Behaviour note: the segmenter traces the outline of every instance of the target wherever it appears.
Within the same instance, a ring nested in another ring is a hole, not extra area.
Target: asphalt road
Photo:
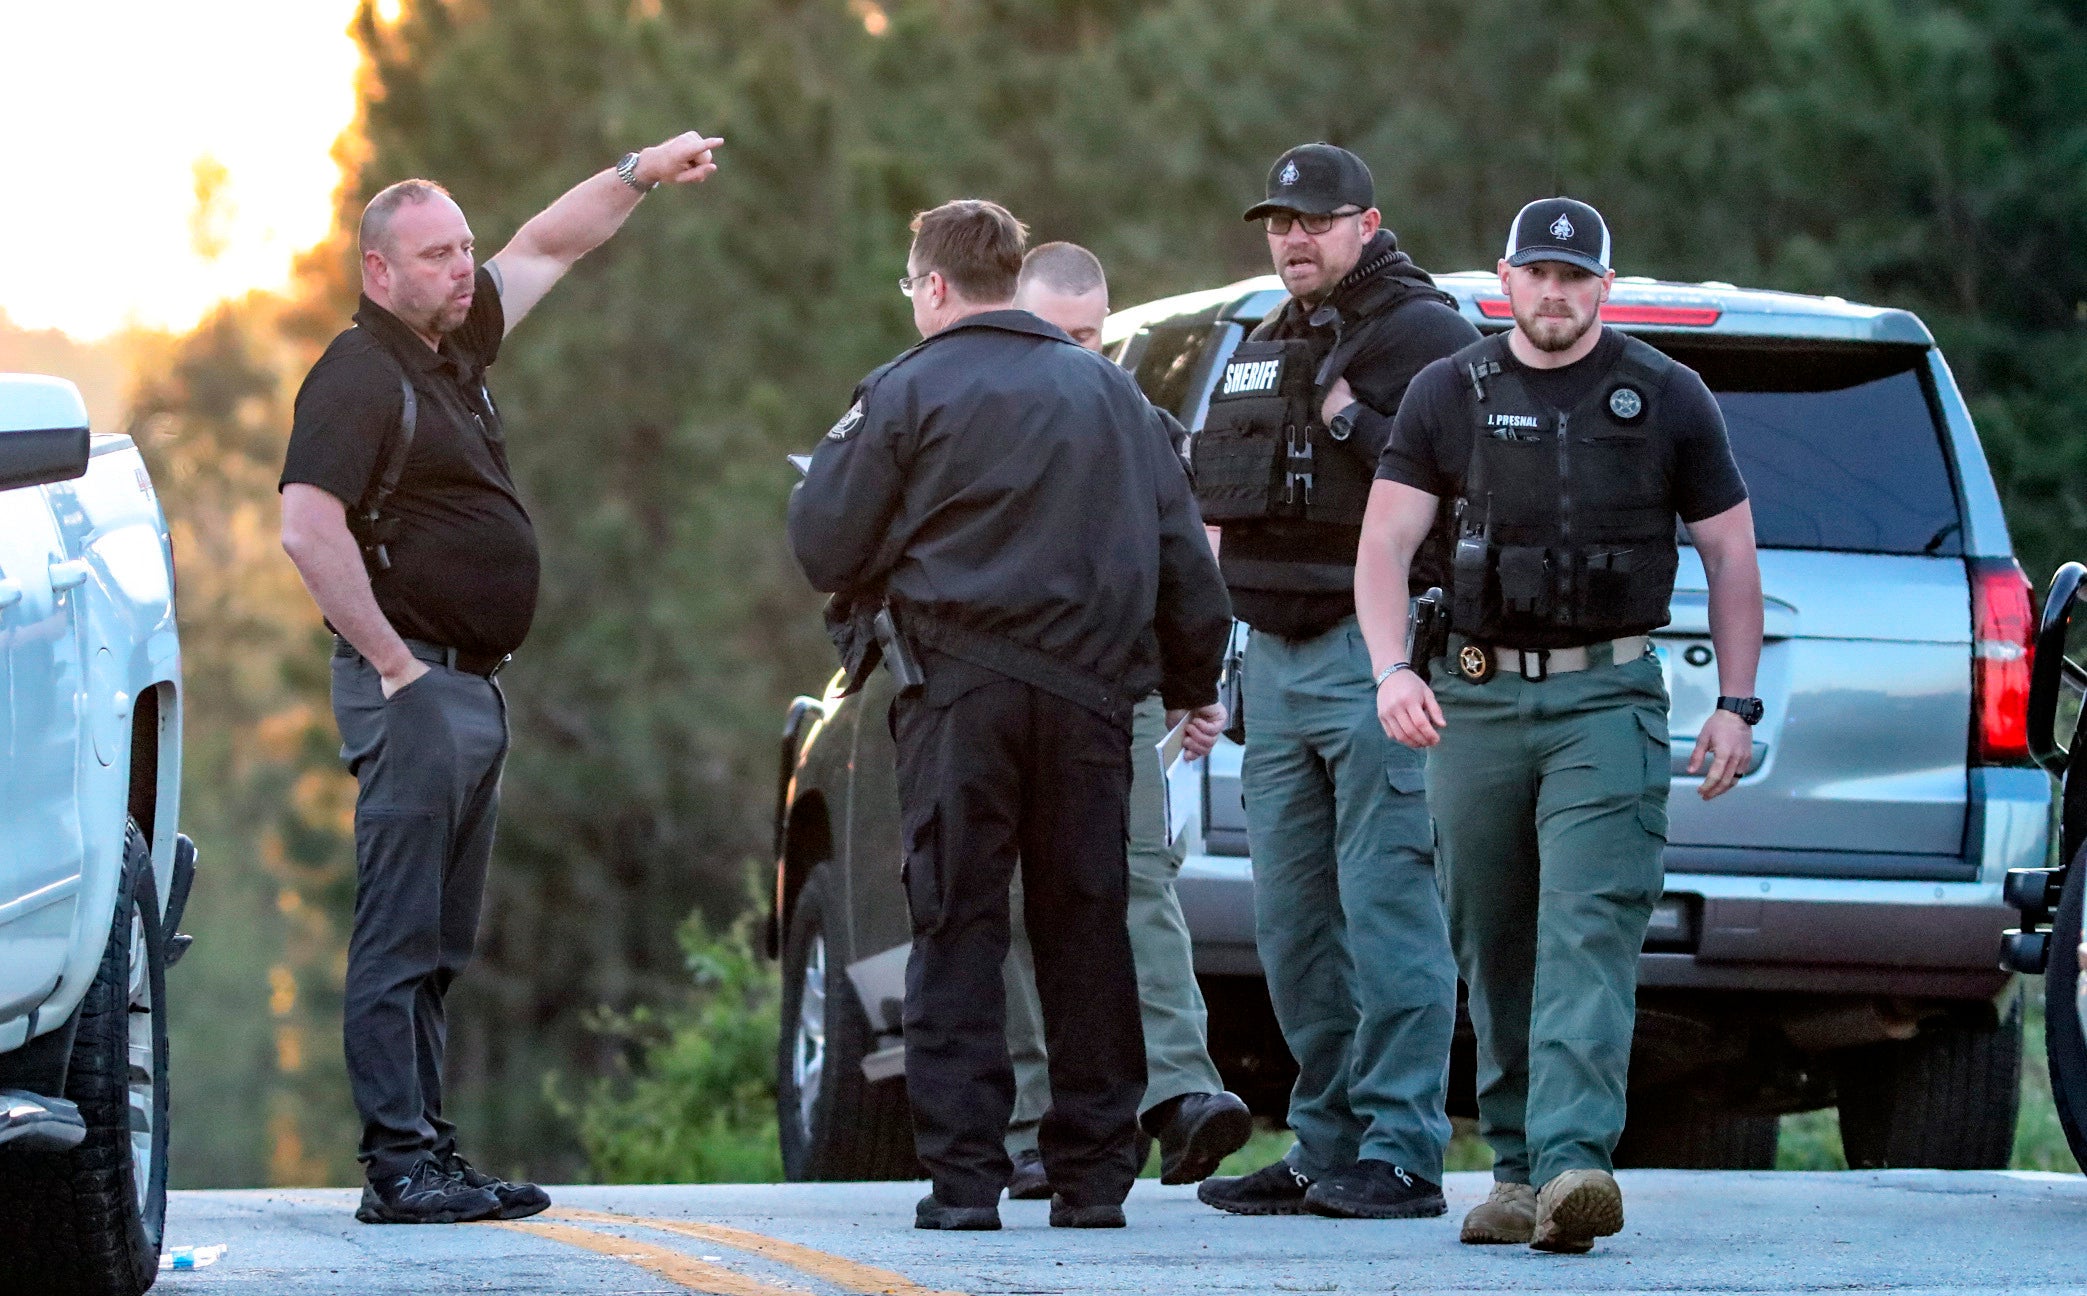
[[[1459,1246],[1456,1222],[1490,1187],[1487,1175],[1451,1175],[1449,1216],[1432,1221],[1368,1222],[1222,1216],[1195,1202],[1193,1190],[1140,1182],[1127,1207],[1131,1228],[1114,1231],[1049,1230],[1044,1203],[1004,1203],[1001,1233],[940,1235],[909,1228],[920,1184],[593,1187],[556,1189],[551,1213],[511,1226],[365,1227],[352,1220],[354,1193],[340,1190],[182,1192],[171,1197],[168,1244],[230,1246],[214,1266],[162,1275],[156,1292],[302,1296],[307,1293],[437,1296],[470,1292],[780,1296],[784,1293],[979,1293],[1308,1292],[1430,1294],[1503,1292],[1790,1292],[2001,1293],[2087,1292],[2087,1178],[2040,1174],[1905,1171],[1843,1174],[1634,1172],[1623,1174],[1629,1226],[1585,1257],[1555,1257],[1517,1248]]]

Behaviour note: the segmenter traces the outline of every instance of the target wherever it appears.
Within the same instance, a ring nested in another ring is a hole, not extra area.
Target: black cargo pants
[[[927,691],[891,705],[904,845],[904,880],[913,931],[904,1014],[908,1091],[918,1155],[946,1204],[980,1206],[996,1204],[1012,1173],[1004,1142],[1016,1090],[1006,1042],[1003,967],[1009,947],[1009,887],[1019,862],[1047,1049],[1052,1106],[1042,1119],[1038,1142],[1052,1185],[1067,1201],[1080,1205],[1122,1202],[1135,1178],[1135,1118],[1147,1076],[1136,977],[1126,922],[1128,883],[1125,837],[1130,780],[1128,727],[1023,682],[937,653],[927,659]]]
[[[456,1148],[455,1129],[441,1116],[446,991],[472,955],[495,828],[500,780],[508,743],[504,698],[494,680],[439,664],[386,700],[375,667],[342,641],[332,660],[332,702],[343,742],[342,757],[359,783],[355,817],[357,888],[344,1000],[344,1044],[351,1091],[363,1125],[358,1155],[372,1180],[405,1173],[422,1157],[442,1158]]]

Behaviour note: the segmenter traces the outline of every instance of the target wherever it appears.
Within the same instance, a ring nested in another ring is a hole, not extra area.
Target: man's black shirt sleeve
[[[1398,482],[1441,498],[1453,498],[1457,492],[1456,480],[1463,466],[1448,443],[1464,427],[1459,416],[1458,374],[1446,359],[1433,362],[1413,380],[1390,428],[1376,471],[1377,478]]]
[[[367,491],[385,440],[398,425],[402,413],[401,367],[377,345],[349,334],[339,338],[308,374],[295,400],[291,434],[279,486],[295,483],[317,486],[352,508]]]
[[[500,353],[505,331],[504,308],[494,273],[486,266],[480,266],[475,274],[473,303],[464,322],[445,339],[452,350],[467,355],[481,367],[493,365]]]
[[[1661,412],[1674,446],[1673,498],[1677,514],[1686,525],[1724,513],[1748,498],[1748,491],[1731,451],[1722,412],[1710,390],[1692,370],[1682,369],[1669,378]]]
[[[1355,447],[1368,463],[1376,463],[1390,438],[1393,422],[1413,381],[1428,365],[1478,340],[1478,330],[1453,307],[1431,300],[1408,303],[1389,317],[1394,326],[1381,329],[1376,340],[1363,347],[1344,372],[1361,405],[1355,412]]]

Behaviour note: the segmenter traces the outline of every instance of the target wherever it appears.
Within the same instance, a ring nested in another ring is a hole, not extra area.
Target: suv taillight
[[[1973,629],[1972,696],[1973,720],[1970,761],[1974,765],[2020,765],[2029,761],[2026,718],[2035,628],[2031,586],[2017,563],[2010,558],[1971,560]]]

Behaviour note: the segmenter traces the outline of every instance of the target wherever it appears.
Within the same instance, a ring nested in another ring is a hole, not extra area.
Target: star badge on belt
[[[1457,669],[1464,678],[1475,684],[1484,684],[1495,674],[1495,663],[1491,655],[1479,645],[1466,643],[1458,652]]]

